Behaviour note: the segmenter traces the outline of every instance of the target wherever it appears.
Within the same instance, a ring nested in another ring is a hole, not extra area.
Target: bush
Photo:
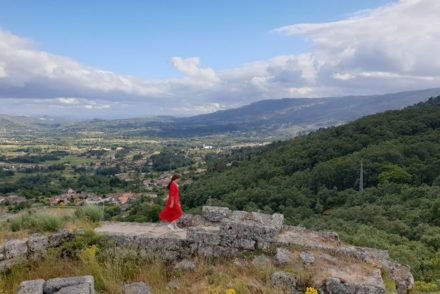
[[[93,222],[97,222],[103,219],[104,215],[104,211],[100,208],[98,206],[90,205],[86,205],[76,210],[75,213],[76,216],[81,219],[86,219]]]
[[[9,220],[10,226],[11,231],[16,232],[21,230],[25,230],[27,229],[36,232],[41,232],[56,231],[60,229],[63,225],[63,221],[59,217],[48,215],[41,215],[37,214],[35,215],[25,214],[13,218]]]
[[[41,215],[35,218],[35,224],[39,231],[58,231],[62,226],[62,220],[58,217],[47,215]]]

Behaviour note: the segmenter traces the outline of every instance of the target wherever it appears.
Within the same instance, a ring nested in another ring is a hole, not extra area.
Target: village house
[[[85,200],[85,204],[92,205],[97,205],[107,203],[113,202],[111,201],[114,200],[110,197],[101,197],[96,196],[88,198]]]
[[[128,203],[129,201],[136,200],[140,198],[140,195],[136,193],[128,192],[125,192],[121,193],[113,193],[108,195],[109,198],[111,198],[111,202],[114,204],[119,205],[124,205]]]
[[[14,205],[22,203],[27,201],[28,200],[24,197],[15,195],[12,195],[3,197],[4,198],[3,201],[0,201],[0,204],[5,204],[5,205],[9,204],[10,205]]]
[[[49,199],[49,201],[50,205],[54,206],[62,204],[67,205],[65,204],[71,203],[80,204],[82,200],[86,199],[90,196],[89,195],[81,193],[77,193],[77,192],[70,188],[68,190],[60,195],[54,196]]]

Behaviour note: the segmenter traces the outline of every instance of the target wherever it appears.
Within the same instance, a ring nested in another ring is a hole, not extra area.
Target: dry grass
[[[129,251],[119,250],[117,255],[113,249],[105,249],[100,253],[95,251],[94,247],[89,247],[79,253],[79,259],[72,260],[68,259],[59,259],[54,250],[43,261],[25,266],[16,266],[8,275],[4,275],[0,282],[0,293],[16,293],[20,281],[40,278],[47,279],[66,276],[89,275],[95,276],[95,287],[98,293],[106,293],[115,294],[122,293],[123,283],[143,281],[150,285],[154,293],[164,294],[176,293],[176,290],[166,288],[169,281],[176,281],[180,286],[178,293],[205,293],[209,294],[224,293],[229,288],[235,289],[237,293],[259,293],[276,294],[281,292],[270,287],[270,278],[276,267],[258,268],[243,259],[243,266],[234,264],[232,260],[215,260],[203,258],[196,258],[197,268],[193,271],[185,271],[177,270],[161,261],[156,256],[141,260]]]
[[[293,262],[284,266],[271,265],[263,267],[259,267],[252,264],[253,255],[241,257],[237,263],[230,259],[211,259],[200,257],[195,257],[196,267],[193,271],[176,270],[172,264],[166,264],[156,256],[142,254],[136,251],[125,248],[115,248],[105,243],[94,240],[93,230],[97,224],[72,217],[69,217],[64,226],[72,231],[89,230],[91,235],[64,245],[64,249],[51,249],[46,258],[38,263],[32,263],[25,266],[15,266],[9,274],[1,276],[0,283],[0,293],[15,293],[20,281],[40,278],[47,279],[58,277],[84,275],[93,275],[95,279],[95,287],[98,293],[108,293],[113,294],[122,293],[122,288],[125,283],[134,282],[144,282],[151,286],[153,293],[197,293],[216,294],[225,293],[227,289],[232,288],[238,293],[251,294],[265,293],[270,294],[282,293],[271,287],[271,276],[276,271],[283,271],[290,272],[298,278],[298,284],[305,287],[317,285],[328,276],[339,276],[351,282],[360,281],[377,269],[349,258],[331,256],[329,253],[317,250],[310,251],[315,257],[314,266],[304,267],[298,255],[302,248],[291,248],[294,258]],[[66,248],[72,252],[71,258],[60,258],[61,251],[65,252]],[[168,289],[167,285],[172,281],[180,286],[178,290]],[[332,272],[321,270],[333,268]]]
[[[86,219],[82,219],[75,217],[75,208],[46,208],[35,211],[33,209],[26,212],[21,212],[10,217],[0,222],[0,244],[12,239],[24,239],[34,232],[44,233],[55,230],[62,229],[66,229],[73,232],[88,230],[92,230],[97,227],[99,223],[94,223]]]
[[[39,263],[34,263],[27,266],[17,266],[0,281],[0,293],[15,293],[20,281],[39,278],[46,279],[66,276],[93,275],[95,279],[95,287],[98,293],[106,293],[115,294],[122,293],[122,288],[125,283],[134,282],[145,282],[152,288],[153,292],[161,294],[176,293],[176,290],[166,288],[168,284],[172,281],[179,285],[178,293],[197,293],[216,294],[225,293],[227,289],[232,288],[238,293],[251,294],[263,293],[272,294],[283,293],[271,287],[271,275],[276,271],[285,271],[294,274],[298,279],[298,284],[306,287],[313,286],[319,279],[323,278],[322,269],[330,267],[343,268],[348,267],[350,271],[359,270],[359,275],[367,274],[367,271],[375,269],[357,263],[347,258],[331,257],[324,253],[314,250],[316,261],[314,266],[306,268],[299,261],[297,249],[291,249],[295,257],[293,263],[279,267],[273,265],[262,267],[254,266],[251,261],[252,256],[244,257],[237,263],[230,259],[211,259],[200,257],[195,257],[196,267],[193,271],[176,270],[171,264],[166,264],[156,256],[140,256],[139,252],[128,249],[110,247],[106,245],[100,247],[90,246],[85,244],[74,259],[59,259],[60,250],[50,250],[48,257]],[[351,279],[356,279],[356,272],[352,273]],[[345,270],[338,273],[345,274]]]
[[[24,239],[28,237],[29,236],[29,232],[28,230],[15,232],[12,232],[8,230],[4,230],[0,229],[0,244],[2,244],[7,241],[13,239]]]

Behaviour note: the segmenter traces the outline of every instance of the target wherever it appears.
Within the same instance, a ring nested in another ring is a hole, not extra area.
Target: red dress
[[[180,218],[183,214],[183,212],[181,208],[179,197],[179,188],[177,184],[173,181],[171,184],[169,191],[168,198],[165,207],[162,211],[159,216],[160,220],[170,222],[172,222]],[[173,200],[174,204],[172,208],[170,206],[172,200]]]

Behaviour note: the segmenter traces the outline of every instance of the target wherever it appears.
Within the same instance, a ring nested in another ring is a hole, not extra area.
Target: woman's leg
[[[166,226],[171,230],[174,231],[175,229],[175,223],[174,225],[175,221],[174,221],[170,223]]]
[[[182,231],[182,229],[177,226],[177,220],[173,222],[174,224],[174,226],[175,230],[180,231]]]

